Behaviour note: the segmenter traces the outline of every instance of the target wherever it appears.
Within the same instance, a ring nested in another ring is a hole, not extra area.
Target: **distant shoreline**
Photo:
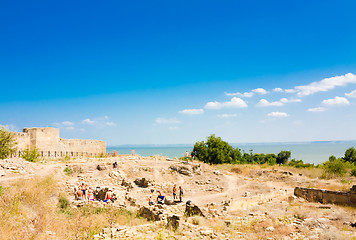
[[[348,148],[356,146],[356,141],[316,141],[312,142],[307,142],[267,143],[260,143],[230,144],[234,147],[238,147],[242,153],[250,153],[250,149],[254,153],[262,153],[266,154],[271,153],[277,154],[281,151],[286,150],[291,151],[291,159],[295,158],[297,160],[302,160],[306,163],[320,164],[328,160],[331,155],[338,157],[344,156],[344,153]],[[107,146],[107,152],[116,151],[120,154],[131,154],[133,149],[137,155],[138,154],[142,156],[151,156],[158,155],[171,158],[178,157],[183,157],[186,151],[192,151],[194,146],[193,144],[144,144],[140,145],[131,145]]]

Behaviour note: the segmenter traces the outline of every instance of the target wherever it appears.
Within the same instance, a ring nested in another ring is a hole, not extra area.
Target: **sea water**
[[[242,152],[251,153],[262,153],[266,154],[271,153],[277,154],[281,151],[291,151],[291,159],[295,158],[297,160],[302,160],[306,163],[311,163],[318,164],[327,161],[331,155],[338,157],[342,157],[347,149],[351,147],[356,147],[356,141],[338,141],[334,142],[310,142],[288,143],[250,143],[230,144],[234,147],[238,147]],[[107,152],[116,151],[120,154],[132,154],[133,149],[137,155],[138,154],[142,156],[151,156],[158,155],[170,158],[178,157],[183,157],[186,151],[191,152],[194,144],[188,145],[140,145],[112,146],[107,147]]]

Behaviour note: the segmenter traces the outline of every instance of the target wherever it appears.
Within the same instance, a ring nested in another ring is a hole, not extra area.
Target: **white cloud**
[[[63,121],[61,124],[65,126],[72,126],[75,124],[73,122],[67,121]]]
[[[174,131],[175,130],[179,130],[179,127],[175,126],[172,126],[168,127],[168,129]]]
[[[252,92],[262,94],[263,95],[268,93],[269,92],[262,88],[255,88],[257,89],[253,89]]]
[[[217,115],[219,118],[233,118],[237,117],[237,114],[221,114]]]
[[[88,118],[87,118],[83,120],[82,123],[89,124],[91,125],[95,123],[96,122]]]
[[[284,104],[283,102],[277,101],[273,102],[269,102],[269,101],[265,99],[261,99],[256,105],[256,106],[261,107],[276,106],[283,106]]]
[[[345,97],[346,96],[350,98],[356,98],[356,90],[353,91],[349,93],[345,93]]]
[[[110,121],[105,123],[107,124],[105,125],[110,126],[116,126],[116,123]]]
[[[350,105],[350,103],[346,98],[342,97],[340,97],[336,96],[335,98],[331,99],[323,100],[322,103],[323,105],[330,106],[337,106],[335,105],[343,106]]]
[[[225,95],[228,96],[237,96],[249,98],[253,96],[254,96],[255,93],[261,94],[263,95],[268,93],[269,92],[262,88],[258,88],[251,90],[251,92],[240,93],[240,92],[233,93],[229,93],[225,92]]]
[[[318,92],[323,92],[331,90],[339,86],[345,86],[350,83],[356,83],[356,75],[352,74],[353,73],[349,73],[341,76],[330,77],[332,78],[326,78],[322,80],[317,82],[313,82],[307,85],[300,86],[296,86],[293,90],[297,92],[297,95],[301,97],[311,95]]]
[[[204,110],[202,109],[186,109],[179,111],[180,114],[191,115],[196,115],[203,114],[204,112]]]
[[[246,102],[240,98],[234,97],[230,100],[232,101],[224,102],[208,102],[205,106],[206,109],[213,109],[230,108],[244,108],[248,106]]]
[[[283,98],[278,101],[270,102],[269,101],[265,99],[261,99],[256,105],[256,106],[261,107],[278,106],[283,106],[287,103],[291,103],[300,102],[302,101],[299,99],[291,99]]]
[[[234,93],[229,93],[225,92],[225,95],[228,96],[237,96],[249,98],[253,96],[255,94],[252,92],[248,92],[242,93],[238,92]]]
[[[177,119],[173,118],[169,119],[163,118],[158,118],[154,121],[158,124],[177,124],[181,122]]]
[[[283,112],[273,112],[266,114],[270,117],[288,117],[289,115],[287,113]]]
[[[313,112],[323,112],[327,110],[326,108],[322,107],[318,107],[314,108],[310,108],[306,111]]]
[[[283,92],[283,89],[281,88],[275,88],[271,91],[276,92]]]
[[[288,93],[294,93],[298,91],[294,89],[293,89],[285,89],[285,92]]]

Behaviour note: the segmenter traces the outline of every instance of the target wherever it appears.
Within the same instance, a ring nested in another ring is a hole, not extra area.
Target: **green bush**
[[[31,149],[27,147],[22,153],[21,157],[26,160],[30,162],[37,162],[39,159],[40,155],[40,151],[36,147],[32,149]]]
[[[70,204],[68,199],[62,195],[60,195],[58,200],[58,204],[57,206],[62,210],[67,210],[69,208]]]
[[[341,158],[339,158],[336,160],[324,162],[322,166],[324,170],[323,176],[321,177],[326,178],[331,178],[336,176],[337,177],[341,177],[346,175],[348,169],[350,169],[354,168],[353,164],[350,163],[345,161]]]
[[[351,176],[355,176],[356,178],[356,168],[353,168],[351,171]]]
[[[15,133],[11,132],[4,127],[2,126],[0,126],[0,159],[4,159],[8,157],[12,154],[16,152],[16,146],[17,144],[15,140]]]
[[[305,163],[301,160],[297,160],[293,159],[286,165],[291,166],[297,168],[311,168],[315,167],[314,164]]]
[[[64,171],[66,175],[70,176],[73,172],[72,168],[68,167],[65,167],[63,171]]]
[[[217,137],[213,134],[208,137],[206,142],[203,141],[195,143],[193,151],[196,152],[196,156],[198,160],[211,164],[234,163],[238,163],[241,159],[241,153],[238,148],[234,149],[230,144],[224,141],[219,137]]]
[[[282,152],[278,153],[276,162],[278,163],[276,164],[283,164],[287,163],[287,162],[291,155],[291,152],[289,151],[280,151]]]

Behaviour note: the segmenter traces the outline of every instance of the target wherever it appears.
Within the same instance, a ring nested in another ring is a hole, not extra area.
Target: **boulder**
[[[190,166],[181,166],[173,164],[169,168],[172,170],[184,175],[191,176],[193,175],[193,172]]]
[[[140,187],[145,188],[146,188],[152,185],[151,182],[152,181],[150,181],[145,178],[136,178],[134,181],[135,184]]]
[[[201,210],[197,205],[193,204],[192,204],[189,200],[186,205],[185,214],[187,216],[191,216],[196,215],[205,217],[205,216]],[[189,202],[191,203],[188,204],[188,202]]]
[[[124,179],[122,179],[122,181],[121,185],[127,188],[128,189],[132,189],[133,187],[131,182],[127,181]]]
[[[139,208],[137,212],[138,215],[144,218],[145,218],[150,221],[160,221],[158,220],[162,219],[163,211],[157,208],[152,207],[148,207],[144,206],[140,208]]]
[[[108,188],[101,188],[103,189],[97,188],[94,192],[96,199],[97,200],[105,200],[106,193],[108,190]]]
[[[97,165],[96,169],[100,171],[106,170],[108,168],[104,165],[102,164],[98,164],[100,165]]]

